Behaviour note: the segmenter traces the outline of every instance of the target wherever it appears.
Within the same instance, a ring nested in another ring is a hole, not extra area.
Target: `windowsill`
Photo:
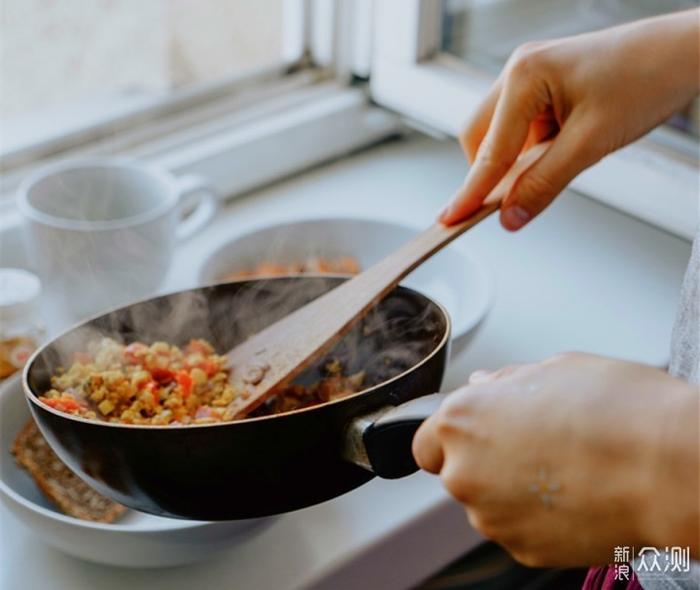
[[[163,97],[147,95],[122,93],[108,96],[95,96],[81,100],[77,100],[68,105],[61,105],[51,108],[41,109],[13,117],[12,119],[0,121],[3,131],[2,141],[0,145],[0,157],[11,158],[20,153],[37,148],[42,145],[50,144],[69,136],[74,136],[104,124],[126,118],[136,113],[155,106],[163,101]]]
[[[41,149],[53,149],[52,145],[36,146],[35,157],[3,174],[0,180],[0,265],[23,264],[19,232],[19,217],[12,198],[24,177],[38,166],[64,159],[112,155],[139,158],[163,167],[176,175],[197,174],[206,177],[223,200],[229,198],[377,142],[400,131],[399,119],[388,111],[369,105],[363,89],[346,87],[336,83],[319,81],[316,72],[301,72],[275,84],[246,93],[242,92],[200,108],[193,108],[181,114],[135,126],[101,140],[97,139],[73,149],[65,149],[53,156],[41,157]],[[17,153],[19,160],[29,155]]]

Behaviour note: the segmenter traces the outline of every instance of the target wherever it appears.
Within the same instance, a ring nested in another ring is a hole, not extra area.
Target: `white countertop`
[[[679,287],[690,250],[690,244],[577,195],[568,194],[558,200],[545,215],[519,234],[506,234],[492,217],[460,239],[490,266],[496,278],[496,298],[491,311],[474,336],[454,348],[444,387],[458,386],[474,368],[495,368],[511,362],[536,360],[563,350],[583,350],[664,365]],[[258,590],[307,587],[322,588],[405,588],[413,585],[479,542],[468,526],[461,508],[446,497],[437,479],[420,473],[400,481],[374,481],[333,501],[282,516],[256,537],[201,564],[167,570],[126,570],[85,563],[48,547],[0,507],[0,589],[7,590],[34,588],[65,590],[172,590],[252,588]],[[414,138],[384,145],[254,193],[230,203],[210,228],[179,248],[165,287],[167,291],[193,285],[196,263],[231,236],[273,222],[308,216],[349,215],[427,225],[464,175],[465,165],[456,144]]]

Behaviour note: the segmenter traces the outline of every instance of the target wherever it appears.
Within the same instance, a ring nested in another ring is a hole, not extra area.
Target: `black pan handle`
[[[372,471],[381,478],[394,479],[410,475],[419,469],[412,455],[412,440],[420,425],[437,410],[447,394],[437,393],[418,398],[389,409],[385,408],[372,414],[355,419],[348,430],[345,454],[346,458],[363,467]]]

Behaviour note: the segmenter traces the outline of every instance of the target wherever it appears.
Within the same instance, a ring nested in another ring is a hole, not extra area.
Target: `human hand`
[[[501,222],[507,230],[517,230],[537,215],[582,171],[607,155],[639,138],[687,104],[698,93],[700,10],[694,9],[569,38],[526,44],[515,51],[484,101],[460,135],[460,142],[472,166],[463,185],[440,215],[440,221],[448,225],[458,222],[476,211],[523,151],[545,139],[554,137],[552,145],[540,159],[519,176],[501,205]]]
[[[612,561],[614,546],[690,546],[692,555],[698,555],[698,396],[693,387],[649,366],[578,353],[561,355],[537,364],[508,367],[494,373],[476,372],[468,385],[449,395],[436,414],[423,424],[414,438],[413,451],[420,468],[439,475],[448,491],[465,505],[470,523],[486,537],[503,545],[520,561],[531,566],[567,566],[600,564]]]

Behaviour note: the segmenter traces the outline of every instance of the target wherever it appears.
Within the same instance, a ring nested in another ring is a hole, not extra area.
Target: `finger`
[[[598,154],[593,139],[593,135],[588,124],[582,124],[572,115],[545,153],[517,179],[501,207],[501,223],[506,230],[517,231],[544,210],[565,187],[582,171],[597,161],[604,154]]]
[[[510,168],[515,161],[522,149],[528,134],[530,123],[547,105],[543,102],[543,94],[536,85],[524,84],[517,85],[509,81],[498,99],[491,124],[479,148],[475,163],[470,171],[464,184],[457,192],[447,209],[440,215],[440,222],[450,225],[464,219],[477,210],[488,195]]]
[[[476,111],[460,134],[459,138],[460,144],[470,164],[474,162],[479,148],[489,128],[502,88],[502,82],[500,78],[493,84],[486,98],[482,101]]]
[[[435,474],[439,473],[442,468],[444,460],[444,451],[441,443],[436,431],[436,420],[431,417],[424,422],[415,434],[412,444],[412,452],[418,466],[425,471]]]
[[[464,505],[470,505],[476,501],[479,491],[473,480],[471,470],[469,466],[473,461],[473,458],[467,456],[469,452],[468,448],[461,447],[450,452],[440,472],[440,478],[446,490],[456,499]]]
[[[464,153],[469,163],[473,164],[482,141],[488,130],[502,87],[502,83],[500,77],[492,86],[486,98],[481,102],[476,111],[460,133],[458,139]],[[441,220],[459,194],[461,188],[453,195],[437,216]]]
[[[527,138],[523,147],[523,152],[527,151],[533,146],[555,136],[559,128],[556,119],[550,114],[544,114],[536,118],[531,124]]]
[[[495,540],[494,527],[489,525],[488,518],[483,511],[468,505],[465,508],[467,519],[471,527],[487,539]]]

